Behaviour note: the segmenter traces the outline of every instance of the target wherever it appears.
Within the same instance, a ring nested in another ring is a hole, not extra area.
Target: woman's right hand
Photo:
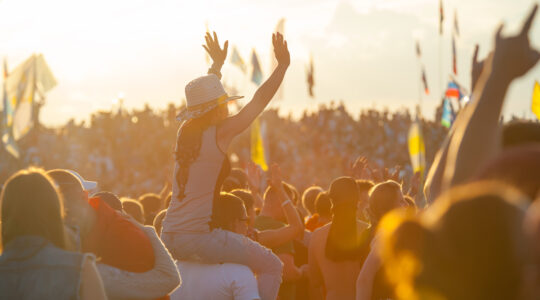
[[[279,65],[288,67],[290,64],[290,56],[287,44],[287,41],[285,41],[283,35],[279,32],[272,35],[272,43],[274,47],[274,53]]]

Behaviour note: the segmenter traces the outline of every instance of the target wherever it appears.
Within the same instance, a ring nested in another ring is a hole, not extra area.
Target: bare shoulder
[[[310,240],[310,244],[317,244],[324,243],[328,235],[329,230],[330,226],[331,223],[330,223],[318,228],[314,231],[312,233]]]
[[[318,228],[313,232],[312,237],[313,238],[319,238],[319,239],[327,235],[329,231],[331,224],[331,222],[323,226]]]

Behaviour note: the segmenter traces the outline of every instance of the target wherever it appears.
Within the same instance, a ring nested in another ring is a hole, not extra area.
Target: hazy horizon
[[[415,40],[420,41],[430,89],[430,96],[422,96],[422,109],[425,116],[432,118],[441,91],[439,81],[439,46],[442,51],[442,82],[444,87],[451,69],[451,33],[455,9],[458,13],[460,32],[458,43],[458,82],[469,88],[471,58],[475,43],[479,43],[482,58],[490,51],[495,28],[499,22],[506,21],[505,33],[516,31],[533,2],[528,0],[470,1],[461,0],[444,1],[445,9],[444,35],[441,40],[438,33],[438,0],[364,0],[352,1],[306,0],[289,1],[205,0],[192,2],[127,0],[82,2],[63,0],[42,1],[18,0],[0,1],[0,33],[5,39],[0,45],[0,55],[7,58],[9,68],[13,69],[33,53],[43,54],[59,84],[47,96],[46,105],[42,108],[41,120],[48,126],[62,125],[72,118],[79,120],[86,119],[96,110],[110,110],[119,94],[124,94],[124,108],[143,108],[145,103],[156,109],[164,108],[170,101],[179,105],[184,97],[184,85],[193,78],[205,74],[208,67],[203,50],[205,23],[218,33],[221,43],[228,39],[231,46],[236,45],[248,66],[252,48],[257,50],[265,78],[270,74],[271,34],[280,18],[285,18],[285,36],[289,44],[292,62],[284,83],[284,100],[275,104],[284,113],[290,111],[295,115],[324,103],[342,100],[355,117],[362,107],[389,108],[392,112],[402,107],[413,108],[419,101],[420,70],[414,48]],[[530,102],[534,81],[540,77],[540,69],[537,65],[529,74],[512,85],[507,96],[509,101],[504,113],[531,117]],[[234,86],[249,100],[257,87],[227,60],[223,70],[223,82]],[[312,52],[315,69],[315,99],[310,99],[307,93],[305,68]],[[533,45],[540,45],[540,24],[535,23],[530,35]]]

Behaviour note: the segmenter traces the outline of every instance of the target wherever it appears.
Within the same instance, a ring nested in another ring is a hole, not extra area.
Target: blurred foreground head
[[[1,201],[2,241],[5,246],[18,237],[27,235],[38,236],[42,237],[54,244],[58,248],[65,249],[65,238],[62,217],[63,212],[62,199],[56,188],[51,178],[45,174],[44,170],[31,168],[19,171],[8,179],[5,184],[0,197]]]
[[[500,183],[479,182],[455,188],[442,195],[428,211],[419,218],[394,211],[383,219],[379,228],[384,240],[382,254],[386,272],[390,282],[394,282],[396,297],[402,299],[532,299],[530,284],[536,275],[530,272],[532,264],[529,245],[523,230],[525,196],[517,191]]]

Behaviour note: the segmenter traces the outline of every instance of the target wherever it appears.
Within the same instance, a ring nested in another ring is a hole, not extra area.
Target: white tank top
[[[216,191],[216,187],[220,173],[224,164],[225,154],[218,148],[216,137],[216,127],[212,126],[205,130],[202,135],[201,145],[198,157],[192,163],[189,169],[188,179],[184,191],[185,198],[179,200],[179,188],[177,175],[179,167],[178,162],[175,163],[175,167],[173,179],[173,192],[171,201],[165,217],[163,221],[163,233],[177,232],[204,233],[210,231],[209,223],[212,217],[213,202]],[[180,129],[177,136],[178,139],[180,133]]]

